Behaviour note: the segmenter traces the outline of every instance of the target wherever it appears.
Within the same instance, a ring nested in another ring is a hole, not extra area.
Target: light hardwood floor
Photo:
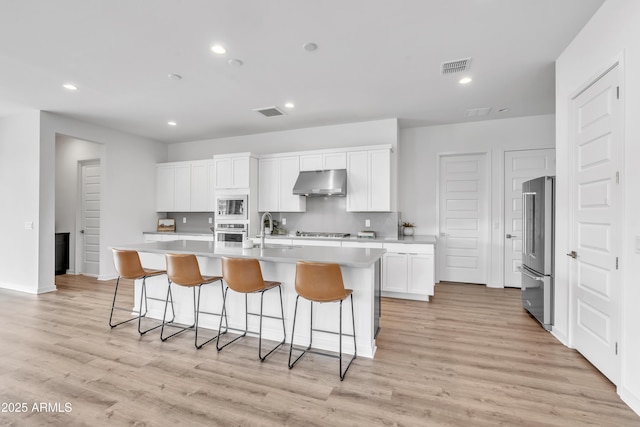
[[[196,351],[191,332],[162,343],[156,330],[140,338],[132,323],[111,330],[106,323],[115,281],[102,282],[80,276],[57,276],[58,292],[36,296],[0,290],[0,400],[6,410],[9,403],[28,403],[27,413],[0,413],[0,425],[120,425],[153,426],[175,425],[300,426],[401,426],[440,425],[469,426],[578,425],[615,426],[640,425],[640,418],[621,401],[612,385],[580,355],[560,344],[521,309],[518,289],[491,289],[478,285],[444,283],[437,285],[434,299],[429,303],[384,299],[376,359],[357,358],[343,383],[338,380],[337,360],[309,354],[292,371],[287,368],[288,346],[278,351],[264,363],[257,361],[255,338],[246,339],[218,353],[213,344]],[[55,412],[33,412],[33,403],[49,403]],[[126,281],[125,291],[131,295],[131,284]],[[64,412],[67,401],[72,411]]]

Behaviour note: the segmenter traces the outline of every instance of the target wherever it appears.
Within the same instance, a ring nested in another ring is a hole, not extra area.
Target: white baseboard
[[[617,391],[620,397],[634,412],[640,416],[640,397],[628,389],[624,387],[619,387]]]
[[[44,293],[53,292],[57,290],[55,285],[48,286],[43,288],[35,288],[37,289],[30,288],[26,288],[25,286],[12,283],[0,282],[0,288],[15,291],[31,294],[35,294],[35,295]]]
[[[552,329],[551,334],[561,343],[569,348],[572,348],[568,345],[569,341],[567,335],[562,331],[556,330],[553,326]]]
[[[98,278],[96,279],[100,281],[105,281],[114,280],[118,278],[118,275],[116,274],[113,274],[109,275],[105,275],[93,276]]]
[[[37,291],[37,294],[41,294],[51,292],[55,292],[57,289],[58,288],[54,285],[43,288],[39,288]]]

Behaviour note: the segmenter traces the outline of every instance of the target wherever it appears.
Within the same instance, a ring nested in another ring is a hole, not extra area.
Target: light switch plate
[[[286,225],[286,218],[282,218],[281,221],[282,225]]]
[[[212,222],[213,218],[211,217],[208,218],[208,223],[211,224],[212,224]]]
[[[365,227],[370,227],[370,221],[369,219],[365,219]]]
[[[183,217],[182,220],[183,223],[186,223],[187,222],[187,218],[185,217]]]

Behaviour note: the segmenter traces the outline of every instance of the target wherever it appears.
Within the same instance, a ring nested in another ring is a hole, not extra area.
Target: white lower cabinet
[[[383,257],[383,264],[382,295],[384,296],[428,301],[429,296],[433,295],[434,289],[434,245],[422,244],[384,244],[383,246],[387,251]]]

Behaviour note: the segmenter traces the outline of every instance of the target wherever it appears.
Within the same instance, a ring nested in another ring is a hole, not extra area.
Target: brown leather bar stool
[[[198,326],[200,314],[205,314],[221,316],[221,320],[220,324],[222,324],[223,313],[204,312],[200,310],[200,304],[201,286],[219,281],[222,285],[222,277],[218,276],[202,276],[196,256],[192,254],[166,254],[167,272],[169,283],[161,332],[161,340],[164,341],[187,330],[194,329],[195,333],[194,345],[198,349],[217,338],[222,333],[219,328],[217,335],[200,344],[198,342]],[[170,300],[173,305],[173,296],[171,292],[171,285],[173,284],[193,289],[194,315],[194,325],[183,327],[177,326],[173,321],[165,322],[167,308]],[[165,337],[164,330],[164,325],[181,328],[177,332]],[[196,299],[196,287],[198,290]]]
[[[161,326],[161,324],[145,330],[141,330],[141,318],[146,316],[148,309],[148,299],[160,301],[164,301],[164,299],[155,298],[147,296],[146,283],[146,278],[166,274],[166,270],[156,270],[146,269],[142,267],[138,252],[134,250],[123,250],[113,248],[114,265],[119,275],[116,284],[109,321],[110,328],[113,328],[117,326],[138,319],[138,332],[142,335]],[[135,311],[130,308],[116,306],[116,302],[119,284],[121,278],[136,280],[142,279],[141,293],[139,310]],[[119,310],[137,313],[137,316],[128,319],[114,324],[113,319],[114,310]],[[144,313],[142,311],[142,306],[143,300],[145,308]]]
[[[226,313],[226,298],[229,288],[239,293],[243,293],[245,298],[245,330],[228,328],[237,331],[242,331],[241,335],[221,346],[219,337],[218,336],[217,346],[218,352],[230,344],[247,335],[248,329],[248,315],[259,316],[259,343],[258,354],[261,361],[262,362],[279,347],[284,344],[286,337],[286,331],[284,319],[284,312],[282,296],[281,283],[274,281],[264,281],[262,274],[260,265],[257,259],[247,259],[222,257],[222,268],[223,278],[227,285],[227,287],[224,292],[223,313]],[[263,318],[278,319],[282,321],[283,333],[283,339],[267,353],[263,357],[262,352],[262,322]],[[264,294],[267,290],[278,288],[280,295],[281,317],[274,316],[270,316],[263,314],[263,304]],[[248,293],[260,293],[260,313],[252,313],[248,311]]]
[[[352,289],[345,289],[341,270],[338,264],[298,261],[296,267],[295,288],[297,293],[292,331],[291,344],[289,354],[289,369],[293,368],[300,359],[308,352],[339,358],[339,373],[342,382],[357,353],[355,331],[355,317],[353,307]],[[309,344],[295,360],[291,363],[298,303],[300,296],[310,301],[310,339]],[[313,328],[313,302],[323,303],[340,302],[339,332],[327,331]],[[313,333],[315,331],[339,335],[339,356],[317,352],[311,350]],[[351,301],[353,335],[343,334],[342,329],[342,303],[348,296]],[[346,368],[342,369],[342,335],[353,337],[354,353]]]

